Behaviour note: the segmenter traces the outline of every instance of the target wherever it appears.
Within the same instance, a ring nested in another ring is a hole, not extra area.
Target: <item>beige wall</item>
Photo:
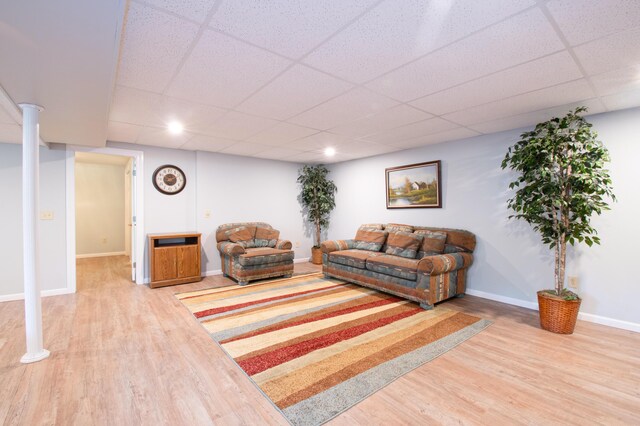
[[[125,205],[124,201],[125,169],[124,165],[86,163],[76,161],[76,255],[125,252]]]

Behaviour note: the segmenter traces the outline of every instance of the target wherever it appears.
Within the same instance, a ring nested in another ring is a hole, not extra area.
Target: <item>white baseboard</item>
[[[585,321],[636,332],[640,332],[640,324],[601,316],[582,312],[579,312],[578,319]],[[536,302],[532,302],[481,291],[472,289],[467,289],[466,294],[495,301],[526,308],[538,311],[538,305]]]
[[[126,252],[122,251],[123,252],[110,252],[104,253],[84,254],[80,254],[76,255],[76,259],[89,258],[101,257],[116,256],[126,255]]]
[[[220,269],[216,270],[207,271],[205,272],[205,276],[209,276],[222,275],[222,270]]]
[[[310,257],[305,257],[307,258],[298,258],[294,259],[294,263],[305,263],[310,261]]]
[[[45,290],[41,291],[41,296],[44,297],[71,294],[75,293],[67,288],[61,288],[57,289]],[[18,294],[0,295],[0,302],[23,300],[24,298],[24,293],[16,293]]]

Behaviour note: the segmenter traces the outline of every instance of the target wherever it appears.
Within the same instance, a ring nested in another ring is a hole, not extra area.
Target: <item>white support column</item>
[[[38,234],[39,164],[39,113],[44,109],[38,105],[28,104],[19,104],[23,112],[22,126],[23,130],[23,172],[22,176],[23,194],[23,258],[25,309],[25,323],[27,352],[21,359],[21,363],[31,363],[47,358],[50,354],[43,346],[41,298],[39,277]]]

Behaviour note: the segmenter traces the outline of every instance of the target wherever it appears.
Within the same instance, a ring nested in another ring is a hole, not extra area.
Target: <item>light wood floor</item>
[[[199,283],[155,289],[130,283],[124,257],[85,259],[78,261],[78,294],[43,298],[45,347],[53,353],[49,359],[28,366],[18,363],[25,350],[22,302],[0,302],[0,423],[22,425],[58,424],[63,425],[244,425],[287,424],[283,417],[211,339],[173,294],[202,288],[233,284],[220,276],[210,277]],[[488,329],[438,358],[409,373],[333,420],[331,425],[452,424],[504,425],[579,424],[640,424],[640,335],[580,321],[573,336],[560,336],[539,330],[535,312],[469,296],[446,303],[459,309],[495,321]],[[296,273],[316,271],[318,267],[310,264],[296,264]]]

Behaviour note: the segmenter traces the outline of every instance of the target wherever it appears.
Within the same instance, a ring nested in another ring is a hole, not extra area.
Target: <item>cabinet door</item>
[[[156,247],[154,251],[153,272],[152,281],[162,281],[177,278],[178,274],[176,261],[177,259],[177,252],[176,247]]]
[[[189,245],[185,246],[177,246],[178,266],[178,278],[195,277],[200,275],[200,258],[199,247],[196,245]]]

